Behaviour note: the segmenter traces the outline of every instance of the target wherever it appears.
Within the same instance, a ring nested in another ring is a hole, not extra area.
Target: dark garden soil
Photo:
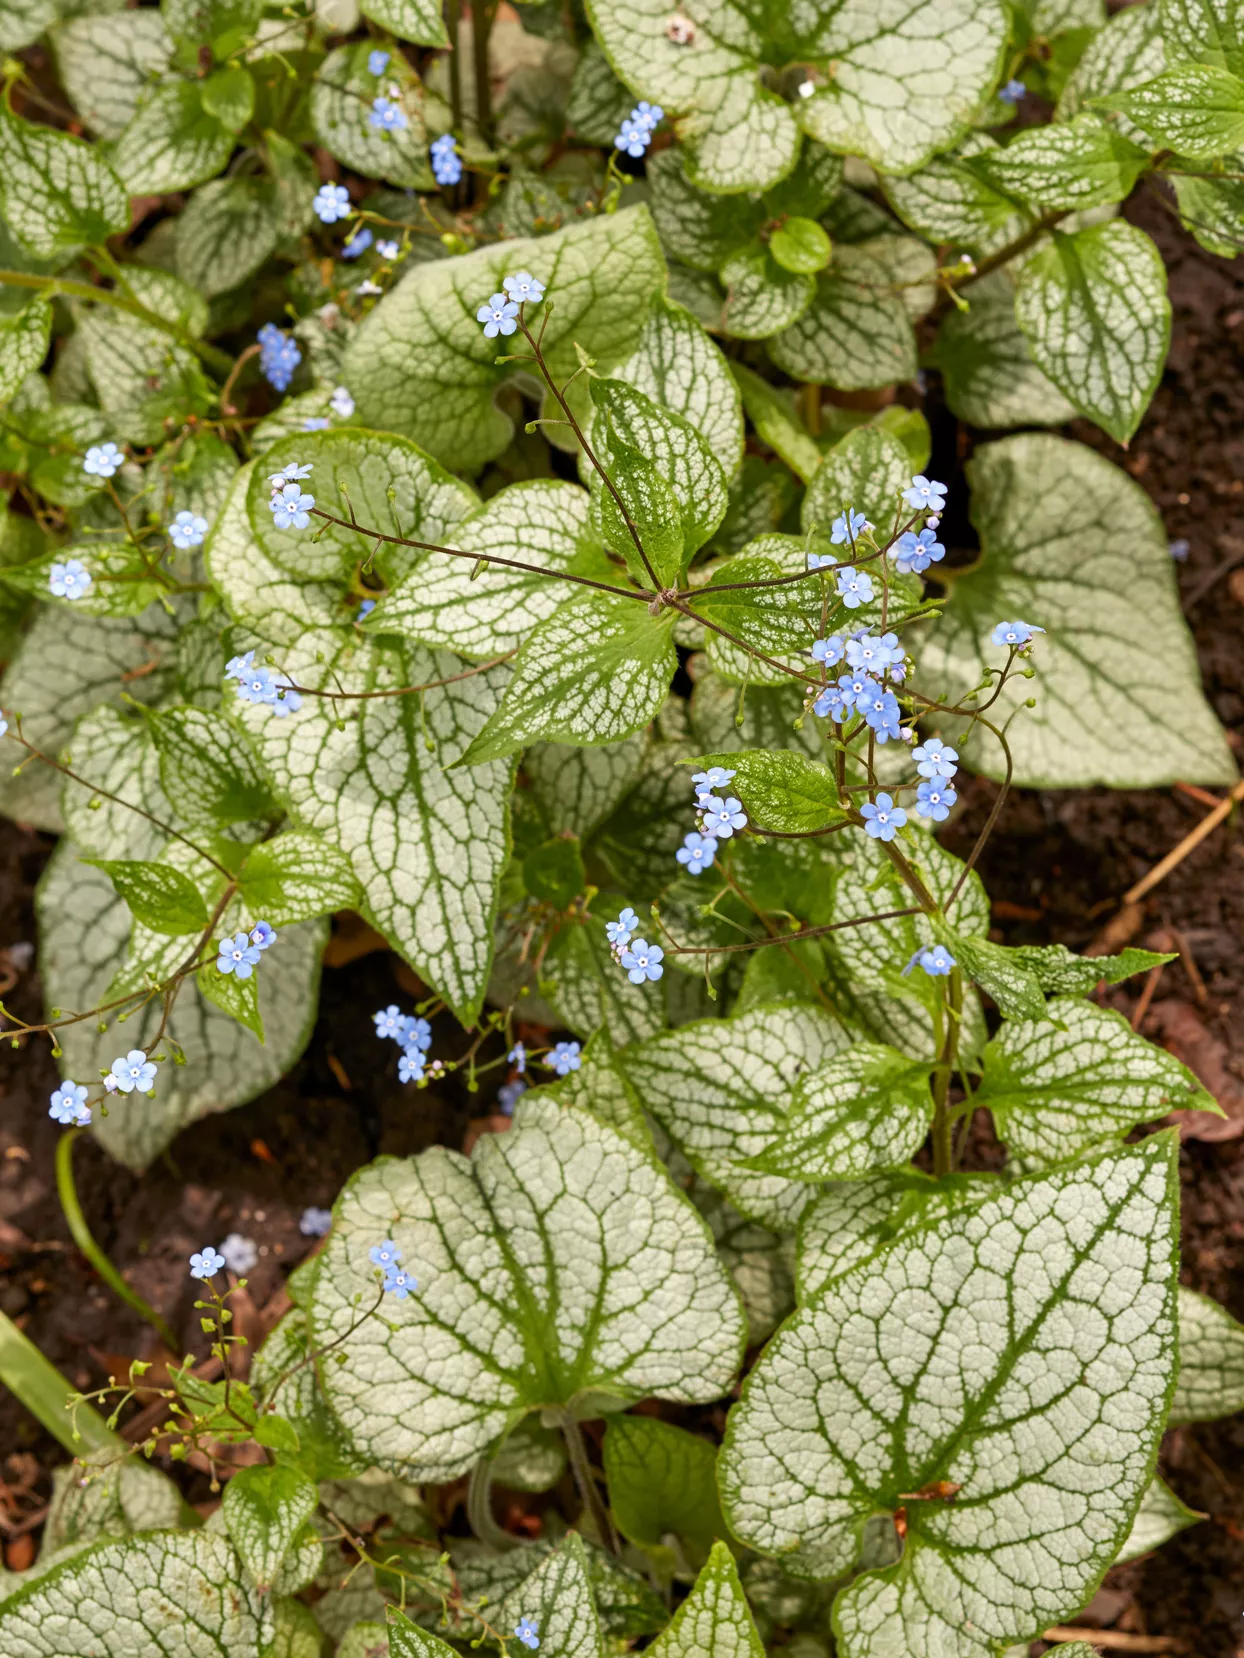
[[[77,1179],[89,1226],[112,1259],[192,1348],[201,1348],[185,1264],[188,1252],[235,1229],[256,1239],[262,1252],[249,1284],[255,1307],[278,1311],[284,1274],[312,1247],[297,1228],[304,1205],[328,1205],[351,1170],[381,1152],[407,1154],[437,1141],[460,1147],[482,1107],[457,1088],[412,1094],[399,1088],[372,1033],[370,1013],[411,983],[395,957],[379,949],[325,970],[320,1014],[311,1046],[291,1075],[252,1105],[197,1123],[141,1178],[111,1163],[88,1138],[77,1145]],[[1190,543],[1178,580],[1209,695],[1244,762],[1244,270],[1201,252],[1152,197],[1130,205],[1128,214],[1155,237],[1167,258],[1175,317],[1169,365],[1144,425],[1127,453],[1083,422],[1074,433],[1122,465],[1149,491],[1172,536]],[[52,1158],[61,1130],[46,1114],[57,1073],[44,1045],[0,1053],[0,1304],[79,1388],[93,1387],[148,1348],[148,1328],[111,1296],[70,1241],[56,1195]],[[1184,836],[1209,807],[1190,792],[1160,791],[1016,792],[981,863],[998,937],[1009,943],[1059,941],[1083,951],[1113,922],[1121,895]],[[1114,1571],[1078,1624],[1172,1639],[1166,1650],[1226,1658],[1244,1651],[1244,1416],[1167,1435],[1161,1470],[1178,1494],[1210,1517],[1153,1555]],[[1142,1028],[1193,1064],[1244,1132],[1244,837],[1231,819],[1149,894],[1132,939],[1182,952],[1160,977]],[[1244,1138],[1186,1141],[1183,1153],[1184,1279],[1244,1318]],[[33,939],[32,888],[52,843],[48,836],[0,822],[0,991],[24,1017],[37,1017],[41,992],[24,942]],[[56,1443],[0,1390],[0,1533],[11,1568],[32,1558],[38,1511],[47,1494],[47,1470],[65,1459]],[[978,779],[964,787],[962,811],[943,838],[957,853],[967,851],[994,798],[994,786]],[[956,478],[972,440],[932,407],[938,445],[931,472]],[[1134,1014],[1143,980],[1111,992],[1112,1005]],[[207,1499],[204,1477],[186,1472],[191,1499]],[[983,1132],[971,1152],[988,1162],[992,1149]],[[333,949],[348,955],[355,933],[337,934]]]

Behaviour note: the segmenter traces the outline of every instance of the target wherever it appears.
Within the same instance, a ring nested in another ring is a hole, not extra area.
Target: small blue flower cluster
[[[462,179],[463,167],[457,141],[453,134],[445,133],[430,144],[430,157],[433,174],[437,183],[444,187],[454,186]]]
[[[369,1255],[370,1262],[382,1272],[382,1288],[385,1293],[393,1293],[397,1300],[406,1300],[410,1293],[418,1289],[418,1280],[411,1276],[398,1265],[401,1259],[401,1250],[392,1239],[384,1239],[381,1244],[370,1246]]]
[[[621,128],[614,141],[615,148],[634,158],[640,158],[650,145],[654,132],[664,116],[663,108],[641,100],[622,123]]]
[[[92,1119],[92,1112],[87,1103],[88,1091],[86,1086],[67,1081],[50,1095],[49,1115],[56,1121],[66,1125],[88,1126]]]
[[[378,1038],[396,1041],[403,1050],[399,1059],[399,1078],[402,1083],[421,1082],[427,1074],[426,1056],[432,1041],[431,1027],[427,1020],[411,1015],[402,1014],[394,1003],[372,1015]]]
[[[259,920],[249,934],[241,930],[233,936],[225,938],[218,943],[217,969],[223,974],[231,974],[238,980],[245,980],[251,977],[263,951],[267,950],[276,940],[277,934],[267,921]]]
[[[277,717],[283,718],[301,709],[302,698],[286,676],[272,673],[266,668],[255,666],[254,651],[250,650],[226,663],[225,673],[236,681],[238,697],[244,703],[269,706]]]
[[[383,74],[391,59],[391,53],[380,49],[374,49],[369,52],[367,63],[368,72],[377,78]]]
[[[1011,78],[998,92],[999,99],[1005,103],[1014,106],[1025,96],[1027,89],[1025,83],[1019,79]]]
[[[313,468],[313,463],[300,464],[291,461],[279,472],[269,475],[269,484],[273,492],[268,505],[273,514],[274,527],[283,530],[292,528],[305,529],[309,524],[309,515],[315,504],[315,497],[303,491],[301,485]]]
[[[374,238],[372,230],[364,225],[342,246],[341,254],[344,259],[351,260],[358,258],[372,245]]]
[[[883,682],[901,683],[906,675],[906,656],[894,632],[876,636],[861,628],[849,636],[835,635],[814,641],[811,651],[813,659],[829,668],[845,661],[849,670],[822,688],[813,705],[814,713],[841,725],[853,717],[863,717],[879,744],[902,738],[901,710],[895,695]]]
[[[675,855],[688,874],[696,876],[715,862],[719,841],[731,838],[736,831],[746,827],[748,819],[738,798],[731,795],[723,797],[716,792],[725,788],[735,775],[735,771],[716,766],[693,776],[698,815],[698,830],[689,833]]]
[[[291,383],[294,373],[302,359],[302,353],[295,340],[271,323],[266,323],[258,332],[257,339],[261,348],[260,361],[261,371],[277,391],[284,392]]]
[[[524,269],[503,279],[504,292],[493,293],[488,302],[477,309],[477,320],[482,324],[485,338],[513,335],[517,330],[520,306],[524,303],[538,304],[545,295],[545,284]]]
[[[330,1229],[332,1221],[331,1209],[315,1206],[308,1206],[303,1211],[299,1221],[299,1231],[304,1237],[324,1237]]]

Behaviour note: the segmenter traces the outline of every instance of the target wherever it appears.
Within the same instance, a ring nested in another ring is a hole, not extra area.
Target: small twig
[[[238,411],[231,401],[231,395],[241,370],[246,362],[259,353],[262,348],[257,344],[252,344],[239,354],[220,393],[219,402],[222,414],[227,417],[235,415]]]
[[[1240,780],[1217,806],[1197,825],[1144,877],[1124,894],[1122,901],[1124,907],[1136,903],[1156,886],[1194,850],[1228,816],[1234,805],[1244,799],[1244,780]]]
[[[1147,974],[1138,1002],[1131,1019],[1131,1030],[1139,1032],[1142,1026],[1165,968],[1166,963],[1160,963]]]
[[[1209,995],[1202,976],[1195,961],[1186,934],[1171,926],[1167,930],[1178,952],[1182,964],[1192,986],[1196,1000],[1202,1008],[1208,1008],[1210,1001]]]
[[[1190,1650],[1189,1643],[1181,1637],[1135,1634],[1112,1630],[1100,1630],[1092,1627],[1056,1626],[1045,1631],[1041,1639],[1057,1643],[1081,1641],[1104,1649],[1127,1652],[1153,1654],[1185,1653]]]

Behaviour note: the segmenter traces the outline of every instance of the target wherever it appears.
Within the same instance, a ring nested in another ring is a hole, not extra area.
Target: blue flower
[[[991,636],[994,645],[1021,647],[1031,642],[1034,635],[1045,633],[1046,629],[1021,621],[1007,622],[1003,621],[996,625]]]
[[[257,921],[250,933],[250,943],[261,951],[268,949],[276,940],[278,935],[267,921],[262,919]]]
[[[910,973],[918,962],[928,976],[944,976],[949,974],[956,965],[955,959],[942,944],[923,946],[917,949],[902,971],[904,977]]]
[[[315,497],[302,491],[296,483],[288,483],[270,499],[269,506],[273,514],[274,527],[282,530],[291,528],[304,529],[309,526],[309,512],[315,505]]]
[[[8,731],[9,728],[7,719],[0,715],[0,737],[4,736]]]
[[[653,135],[652,128],[644,124],[640,124],[629,119],[624,121],[614,141],[615,148],[634,158],[640,158],[649,146]]]
[[[326,430],[330,427],[329,417],[307,417],[302,424],[302,431],[307,432]]]
[[[895,837],[897,830],[907,823],[907,813],[901,808],[896,806],[888,793],[879,793],[875,804],[865,803],[861,808],[861,814],[864,818],[866,832],[870,837],[891,842]]]
[[[430,1049],[432,1042],[432,1033],[430,1023],[425,1018],[410,1016],[407,1021],[404,1041],[407,1046],[413,1046],[425,1053]]]
[[[1190,550],[1190,541],[1186,538],[1175,538],[1169,542],[1169,552],[1171,557],[1178,562],[1184,562],[1188,558]]]
[[[902,499],[913,509],[940,514],[945,508],[946,485],[918,474],[913,476],[911,484],[903,493]]]
[[[701,797],[699,804],[703,812],[703,823],[704,833],[710,836],[727,839],[731,838],[735,830],[741,830],[747,825],[748,819],[737,797],[729,796],[724,800],[712,795]]]
[[[373,101],[372,110],[369,116],[369,124],[374,129],[389,131],[403,131],[408,129],[409,123],[407,116],[398,104],[383,96],[378,96]]]
[[[953,787],[939,780],[930,779],[921,782],[917,789],[916,811],[920,816],[943,822],[949,814],[949,809],[957,802],[957,792]]]
[[[1012,77],[998,92],[999,99],[1005,103],[1014,106],[1024,97],[1027,89],[1024,82]]]
[[[411,1021],[409,1016],[401,1013],[395,1004],[390,1004],[387,1008],[373,1014],[376,1035],[382,1039],[391,1039],[404,1044],[407,1040]]]
[[[278,718],[283,718],[299,710],[302,704],[301,695],[294,689],[290,680],[285,675],[276,675],[273,679],[273,687],[275,694],[272,703],[273,712]]]
[[[843,660],[847,647],[841,636],[835,635],[826,638],[817,638],[811,646],[811,655],[813,659],[824,664],[828,667],[836,665]]]
[[[552,1053],[545,1063],[549,1068],[554,1069],[558,1075],[563,1077],[581,1068],[580,1045],[577,1041],[560,1041],[555,1046]]]
[[[60,1123],[84,1126],[90,1124],[92,1113],[86,1103],[88,1092],[86,1086],[67,1081],[50,1095],[49,1115]]]
[[[527,1090],[527,1084],[519,1078],[504,1085],[499,1089],[497,1099],[498,1106],[501,1113],[508,1116],[512,1114],[519,1099]]]
[[[128,1094],[134,1091],[147,1094],[153,1093],[156,1073],[156,1063],[148,1060],[144,1050],[134,1049],[114,1061],[110,1072],[104,1078],[105,1089],[110,1092],[117,1091]]]
[[[900,535],[890,552],[898,572],[902,574],[914,573],[921,574],[934,562],[938,562],[945,556],[945,546],[937,540],[933,529],[925,528],[918,533],[909,530]]]
[[[611,945],[619,948],[625,945],[636,930],[638,925],[636,914],[633,909],[626,907],[620,912],[616,921],[606,923],[606,936]]]
[[[226,663],[225,672],[228,676],[238,679],[244,678],[249,672],[253,666],[255,653],[253,649],[241,655],[235,656]]]
[[[723,788],[731,781],[736,774],[734,770],[714,765],[707,770],[693,775],[693,783],[696,787],[697,796]]]
[[[425,1055],[417,1045],[408,1045],[399,1057],[398,1068],[399,1080],[404,1084],[422,1081],[425,1075]]]
[[[837,593],[848,609],[855,609],[874,598],[874,590],[870,575],[866,572],[848,568],[843,568],[838,571],[837,582]]]
[[[205,539],[208,529],[208,524],[206,519],[189,511],[180,511],[169,526],[169,536],[178,550],[186,550],[201,545]]]
[[[357,620],[361,621],[367,618],[376,607],[376,600],[368,598],[361,601],[358,607],[357,614]]]
[[[384,259],[391,262],[399,256],[400,246],[396,240],[391,239],[377,240],[376,247],[377,253]]]
[[[447,133],[435,140],[430,147],[430,155],[433,174],[437,183],[445,188],[455,185],[461,180],[463,172],[462,162],[458,152],[457,139],[451,134]]]
[[[662,961],[665,951],[658,945],[649,945],[642,939],[633,941],[630,947],[621,957],[621,964],[631,983],[637,985],[649,981],[658,981],[663,975]]]
[[[880,637],[864,633],[851,638],[846,642],[845,651],[847,663],[854,669],[884,677],[887,669],[902,662],[904,653],[898,642],[897,636],[891,631]]]
[[[194,1279],[209,1280],[226,1266],[225,1258],[211,1246],[207,1246],[202,1252],[193,1253],[189,1260],[190,1274]]]
[[[538,303],[543,299],[546,289],[544,283],[527,271],[524,270],[504,278],[503,286],[510,299],[520,302]]]
[[[238,932],[235,936],[222,940],[218,945],[217,969],[223,974],[232,974],[239,980],[245,980],[252,976],[253,970],[260,958],[260,948],[251,943],[246,932]]]
[[[260,667],[251,669],[238,679],[238,697],[242,702],[250,704],[275,704],[277,697],[277,689],[271,674],[267,669]]]
[[[847,509],[845,513],[834,519],[831,526],[830,544],[839,545],[853,542],[863,531],[872,527],[862,512]]]
[[[837,683],[840,694],[849,706],[857,707],[862,711],[869,701],[881,693],[881,687],[869,676],[861,672],[849,672],[840,676]]]
[[[820,717],[830,717],[835,723],[842,724],[848,719],[853,705],[853,697],[848,696],[839,683],[826,686],[813,705],[813,711]]]
[[[375,77],[381,76],[389,64],[391,56],[389,52],[374,48],[368,55],[367,64],[368,72]]]
[[[875,692],[865,700],[858,702],[857,707],[874,733],[877,741],[883,744],[891,739],[898,740],[901,735],[900,717],[901,713],[897,700],[892,692],[877,687]]]
[[[124,457],[116,442],[110,442],[89,447],[83,462],[83,470],[88,474],[106,479],[112,477],[123,464]]]
[[[477,309],[477,320],[484,325],[484,337],[494,339],[497,335],[510,336],[516,331],[519,307],[516,301],[508,299],[504,293],[495,293],[488,302]]]
[[[351,260],[359,257],[373,244],[373,231],[368,227],[364,226],[355,233],[343,246],[341,252],[342,258]]]
[[[664,109],[658,105],[651,105],[645,100],[641,100],[632,111],[629,118],[634,124],[647,126],[651,130],[655,130],[664,117]]]
[[[301,463],[290,462],[278,472],[269,475],[269,484],[273,491],[279,491],[290,482],[299,482],[308,477],[313,468],[314,463]]]
[[[355,401],[345,386],[337,386],[330,397],[330,407],[333,413],[344,420],[349,418],[355,413]]]
[[[226,1236],[219,1247],[219,1251],[228,1269],[236,1275],[240,1276],[252,1271],[258,1260],[258,1248],[252,1239],[235,1231]]]
[[[912,757],[916,761],[918,774],[925,778],[952,778],[957,772],[958,752],[944,743],[940,737],[934,736],[925,740],[923,744],[912,751]]]
[[[382,1286],[384,1293],[393,1293],[398,1300],[406,1300],[411,1292],[418,1289],[418,1281],[400,1268],[391,1266],[385,1270]]]
[[[837,568],[838,560],[831,555],[809,551],[806,556],[806,565],[809,570],[830,569]]]
[[[51,566],[48,585],[52,594],[72,601],[85,596],[93,585],[92,577],[80,560],[72,558],[62,563],[55,563]]]
[[[400,1247],[390,1238],[386,1238],[381,1243],[371,1246],[369,1250],[369,1259],[372,1264],[386,1270],[401,1260],[402,1254]]]
[[[527,1071],[527,1056],[525,1045],[518,1040],[507,1054],[507,1061],[514,1066],[521,1075]]]
[[[270,323],[264,325],[258,332],[257,338],[261,346],[260,365],[261,371],[278,392],[287,389],[302,358],[302,353],[296,341]]]
[[[523,1617],[515,1627],[514,1633],[521,1643],[528,1648],[534,1650],[539,1646],[538,1631],[539,1625],[537,1621]]]
[[[327,1234],[331,1226],[332,1216],[330,1209],[316,1206],[308,1206],[303,1211],[299,1221],[299,1229],[302,1235],[310,1237],[321,1237]]]
[[[348,191],[343,185],[324,183],[317,192],[312,203],[315,214],[324,224],[331,224],[347,217],[350,211],[350,200]]]
[[[682,847],[675,852],[676,859],[685,867],[688,874],[696,876],[714,863],[718,849],[715,837],[694,832],[687,833]]]

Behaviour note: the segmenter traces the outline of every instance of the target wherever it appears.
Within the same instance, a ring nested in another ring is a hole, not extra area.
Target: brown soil
[[[395,959],[379,952],[325,973],[320,1016],[309,1051],[290,1076],[253,1105],[196,1124],[141,1178],[112,1165],[87,1141],[78,1146],[78,1177],[88,1222],[111,1257],[192,1348],[200,1344],[184,1262],[190,1250],[235,1229],[254,1237],[264,1251],[251,1279],[255,1302],[265,1302],[310,1246],[296,1224],[305,1204],[328,1204],[350,1171],[380,1152],[408,1153],[436,1141],[461,1146],[474,1110],[464,1092],[400,1092],[371,1033],[370,1012],[397,990]],[[1244,271],[1201,252],[1151,199],[1141,199],[1128,214],[1155,237],[1167,258],[1175,317],[1169,365],[1148,417],[1127,453],[1081,422],[1073,432],[1123,465],[1152,494],[1171,535],[1191,542],[1179,580],[1210,698],[1244,759],[1244,576],[1244,461]],[[999,937],[1009,943],[1059,941],[1083,950],[1109,920],[1120,895],[1180,839],[1207,807],[1180,791],[1018,792],[1008,803],[982,863]],[[0,1055],[0,1303],[78,1387],[100,1386],[112,1356],[142,1352],[147,1328],[114,1299],[69,1242],[51,1174],[58,1128],[47,1116],[46,1101],[57,1075],[43,1046]],[[1211,1517],[1153,1555],[1113,1572],[1080,1623],[1170,1638],[1204,1658],[1244,1655],[1244,1421],[1243,1417],[1168,1434],[1161,1470],[1183,1499]],[[1176,937],[1193,966],[1173,962],[1159,983],[1146,1029],[1171,1042],[1195,1035],[1198,1063],[1209,1063],[1221,1096],[1244,1078],[1244,841],[1231,821],[1184,862],[1148,899],[1138,941],[1163,931]],[[1244,1319],[1244,1137],[1216,1143],[1189,1140],[1183,1150],[1184,1278]],[[33,1512],[46,1492],[46,1470],[64,1459],[59,1447],[6,1395],[0,1395],[0,1473],[10,1492],[7,1513]],[[32,939],[31,889],[51,844],[46,836],[0,824],[0,942]],[[967,850],[994,797],[993,785],[977,780],[964,788],[964,809],[944,838],[957,851]],[[942,421],[933,471],[944,477],[961,461],[969,436]],[[38,982],[30,969],[20,972],[9,1005],[30,1018],[39,1006]],[[1112,993],[1113,1003],[1130,1013],[1140,992],[1139,982]],[[27,1544],[11,1541],[6,1551],[16,1567]]]

